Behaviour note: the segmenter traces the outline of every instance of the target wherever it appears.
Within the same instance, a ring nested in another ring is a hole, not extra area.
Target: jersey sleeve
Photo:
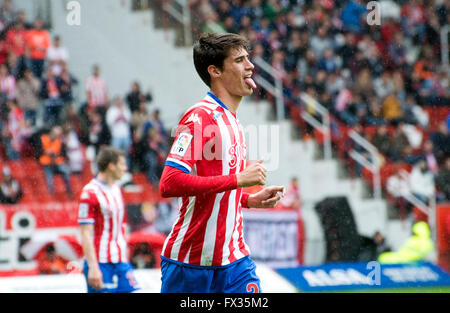
[[[98,202],[93,191],[83,190],[80,197],[78,211],[78,225],[85,225],[94,224],[95,220],[95,211],[98,206]]]
[[[177,129],[174,142],[167,157],[165,165],[179,169],[188,174],[191,173],[193,167],[197,161],[202,159],[203,150],[205,143],[208,139],[204,135],[204,130],[211,122],[211,118],[207,110],[200,108],[194,108],[196,109],[189,110],[181,119]]]

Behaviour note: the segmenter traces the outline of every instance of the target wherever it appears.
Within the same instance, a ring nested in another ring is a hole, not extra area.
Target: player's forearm
[[[175,197],[198,196],[204,194],[213,194],[235,189],[237,188],[237,182],[236,175],[214,176],[205,177],[187,174],[179,170],[169,166],[166,166],[161,177],[160,188],[161,195],[164,197]]]
[[[85,228],[86,227],[82,227],[81,230],[81,242],[84,254],[87,264],[88,262],[89,269],[93,267],[98,266],[98,263],[94,246],[93,241],[92,235],[90,230]]]

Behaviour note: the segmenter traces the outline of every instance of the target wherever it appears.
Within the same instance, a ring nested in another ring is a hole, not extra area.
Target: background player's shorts
[[[171,260],[161,256],[161,266],[162,280],[161,293],[257,293],[261,292],[260,281],[255,272],[256,266],[249,256],[247,256],[226,266],[211,267],[191,265]]]
[[[103,276],[103,286],[101,290],[97,290],[88,284],[88,265],[85,260],[84,265],[83,272],[86,279],[88,293],[127,293],[139,290],[140,288],[136,279],[135,279],[133,267],[130,263],[98,263]]]

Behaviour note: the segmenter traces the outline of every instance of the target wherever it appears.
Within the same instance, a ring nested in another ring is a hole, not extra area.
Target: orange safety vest
[[[51,155],[52,153],[56,156],[54,160],[54,164],[63,164],[65,160],[63,156],[61,156],[62,144],[61,140],[57,139],[52,141],[49,135],[45,134],[41,136],[41,139],[43,152],[42,156],[40,158],[40,163],[43,165],[51,165],[52,163],[52,159]]]

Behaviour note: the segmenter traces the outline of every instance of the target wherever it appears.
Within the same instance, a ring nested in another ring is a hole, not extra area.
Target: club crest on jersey
[[[174,154],[183,157],[188,149],[193,137],[194,136],[188,133],[181,133],[178,138],[176,142],[174,144],[171,150],[171,154]]]

